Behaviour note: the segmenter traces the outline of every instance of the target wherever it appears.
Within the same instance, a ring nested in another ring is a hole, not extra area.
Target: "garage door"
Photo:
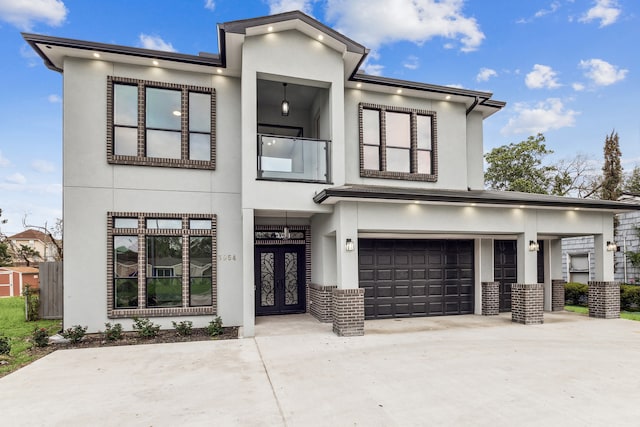
[[[365,319],[471,314],[474,308],[473,240],[415,240],[393,239],[359,239],[359,286],[365,290]]]

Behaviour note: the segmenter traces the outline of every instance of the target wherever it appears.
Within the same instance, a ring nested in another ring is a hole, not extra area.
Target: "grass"
[[[25,306],[24,297],[12,297],[8,298],[0,298],[0,334],[10,338],[11,346],[11,351],[8,357],[4,356],[0,359],[9,362],[0,366],[0,377],[4,376],[14,371],[23,366],[32,362],[47,352],[41,352],[35,353],[31,351],[32,343],[30,339],[35,328],[46,328],[50,335],[56,333],[61,327],[61,322],[58,320],[43,320],[28,322],[25,321]]]
[[[623,319],[631,320],[640,321],[640,312],[621,311],[619,316]],[[588,314],[588,309],[587,307],[571,305],[567,305],[563,308],[568,311],[584,314]]]

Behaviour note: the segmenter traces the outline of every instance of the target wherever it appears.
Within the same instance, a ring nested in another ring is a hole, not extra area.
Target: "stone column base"
[[[364,289],[333,289],[332,296],[333,332],[339,336],[359,336],[364,335]]]
[[[620,317],[620,284],[617,282],[608,282],[590,281],[588,284],[588,303],[589,317],[608,319]]]
[[[332,293],[336,286],[334,285],[327,285],[307,284],[307,312],[317,319],[321,322],[326,323],[332,322]]]
[[[511,292],[512,304],[512,321],[518,323],[527,325],[534,324],[540,324],[544,323],[543,313],[544,311],[544,284],[517,284],[513,283]]]
[[[499,315],[499,290],[500,282],[482,282],[482,315]]]
[[[552,280],[552,311],[560,311],[564,310],[565,300],[565,286],[566,282],[562,280]]]

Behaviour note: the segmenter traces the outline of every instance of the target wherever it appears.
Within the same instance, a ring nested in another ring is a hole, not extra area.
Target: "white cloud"
[[[384,69],[384,65],[378,64],[369,64],[367,60],[363,65],[361,69],[363,72],[370,75],[379,76],[382,74],[382,70]]]
[[[270,14],[275,14],[292,11],[299,10],[307,14],[311,15],[312,9],[312,5],[315,0],[268,0]]]
[[[529,23],[538,18],[555,13],[561,6],[559,1],[554,1],[550,4],[548,9],[541,9],[536,12],[531,18],[521,18],[515,22],[519,24],[524,24]]]
[[[544,88],[553,89],[561,86],[558,82],[556,77],[557,73],[550,67],[545,65],[535,64],[532,71],[525,76],[525,83],[528,88],[535,89]]]
[[[409,69],[411,70],[415,70],[420,67],[419,66],[419,58],[416,56],[410,55],[407,59],[403,64],[404,67]]]
[[[215,1],[213,0],[205,0],[205,8],[212,11],[215,10]]]
[[[0,0],[0,19],[13,25],[24,31],[30,31],[36,22],[43,22],[51,26],[59,26],[66,20],[67,10],[62,0]]]
[[[10,165],[11,163],[7,158],[3,156],[2,152],[0,150],[0,166],[6,167]]]
[[[161,37],[144,34],[140,34],[139,37],[140,45],[144,48],[148,49],[165,51],[172,52],[176,52],[176,50],[171,43],[165,42]]]
[[[550,98],[531,107],[525,103],[519,103],[515,104],[514,108],[517,115],[511,118],[505,127],[501,131],[502,135],[515,134],[529,134],[529,135],[567,127],[571,127],[575,125],[575,117],[581,113],[568,109],[566,109],[561,100],[556,98]]]
[[[479,72],[476,77],[476,81],[480,82],[483,81],[488,81],[491,77],[495,77],[499,75],[497,73],[495,70],[488,68],[481,68]]]
[[[572,84],[572,88],[576,91],[582,91],[585,89],[585,85],[581,83],[577,82],[576,82]]]
[[[45,160],[40,159],[36,159],[31,163],[31,167],[35,170],[42,173],[50,173],[55,171],[55,167],[54,167],[53,163],[50,162]]]
[[[31,68],[39,65],[39,57],[37,54],[28,44],[24,43],[20,48],[20,56],[26,60],[27,66]]]
[[[18,172],[15,173],[7,177],[6,176],[5,181],[11,184],[15,184],[22,185],[26,184],[26,177]]]
[[[579,22],[589,23],[595,20],[600,20],[600,28],[610,25],[616,22],[621,12],[619,5],[617,0],[594,0],[595,5],[579,18]]]
[[[464,0],[396,0],[392,2],[385,0],[327,0],[327,20],[331,22],[336,29],[368,47],[374,49],[384,44],[390,44],[399,41],[409,41],[419,45],[435,37],[441,37],[459,42],[461,51],[465,52],[477,50],[485,37],[476,19],[464,16],[463,12]]]
[[[629,70],[625,69],[618,69],[618,67],[600,59],[590,59],[588,60],[582,60],[579,64],[580,68],[587,70],[585,74],[596,86],[608,86],[624,79]]]
[[[62,98],[59,95],[55,94],[50,94],[47,98],[50,103],[60,103],[62,102]]]

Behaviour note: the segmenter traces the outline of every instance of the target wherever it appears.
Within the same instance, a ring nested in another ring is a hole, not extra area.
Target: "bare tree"
[[[551,195],[568,196],[582,198],[587,198],[593,196],[600,187],[600,179],[593,161],[587,156],[583,154],[578,154],[574,159],[564,159],[557,162],[553,165],[554,173],[552,184]]]
[[[34,229],[38,230],[42,232],[50,239],[50,243],[52,243],[56,249],[57,255],[53,257],[62,262],[63,258],[63,242],[62,238],[63,228],[63,223],[62,219],[58,218],[56,219],[56,223],[53,228],[48,227],[47,223],[45,222],[44,226],[40,226],[36,225],[28,224],[27,219],[27,214],[23,218],[23,227],[26,229]],[[58,239],[56,238],[56,234],[61,237]],[[49,242],[45,242],[46,245]]]

